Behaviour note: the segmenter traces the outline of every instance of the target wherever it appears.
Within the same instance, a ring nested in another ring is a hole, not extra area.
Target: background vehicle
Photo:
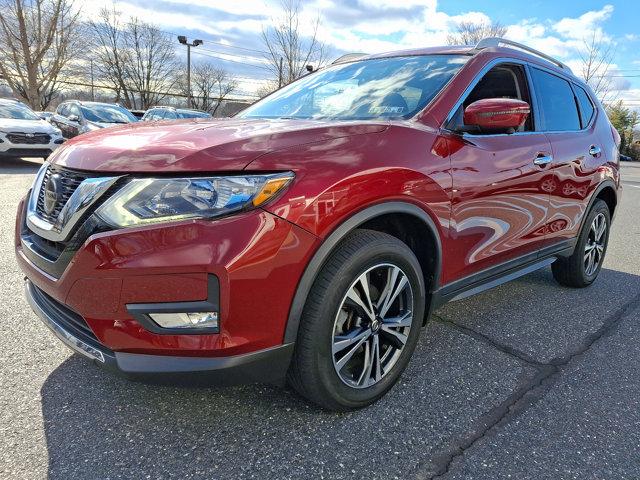
[[[160,375],[165,379],[203,377],[223,383],[246,381],[289,381],[299,393],[327,409],[342,410],[367,406],[389,391],[407,366],[429,312],[444,303],[472,295],[549,265],[559,284],[583,288],[594,282],[602,266],[620,189],[618,141],[603,109],[591,90],[563,64],[539,52],[502,39],[486,39],[474,47],[443,47],[374,55],[332,65],[285,86],[228,121],[145,123],[87,135],[71,141],[39,172],[30,195],[19,208],[16,245],[17,259],[27,278],[27,296],[35,311],[64,342],[99,364],[130,376]],[[52,193],[64,184],[70,185],[57,202]]]
[[[171,107],[160,107],[153,107],[146,112],[142,119],[144,121],[171,120],[193,118],[213,118],[209,113],[195,110],[185,109],[178,109]]]
[[[130,111],[138,120],[142,119],[142,118],[146,112],[146,110],[130,110]]]
[[[0,99],[0,157],[38,157],[47,158],[63,141],[61,131],[42,119],[26,105],[17,101]]]
[[[65,138],[72,138],[80,134],[116,125],[132,123],[137,121],[136,117],[127,110],[119,105],[94,102],[67,101],[60,104],[57,108],[55,114],[49,120],[51,124],[59,128]]]
[[[39,111],[35,112],[42,120],[49,121],[49,120],[54,114],[53,112],[43,111]]]
[[[624,155],[620,154],[620,156],[619,156],[621,161],[631,162],[635,160],[631,157]]]

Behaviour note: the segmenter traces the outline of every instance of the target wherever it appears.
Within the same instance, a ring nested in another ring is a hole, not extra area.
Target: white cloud
[[[576,18],[564,18],[558,22],[553,26],[554,30],[566,38],[580,39],[584,38],[586,34],[591,34],[591,32],[603,32],[600,24],[611,16],[614,10],[613,5],[605,5],[601,10],[593,11],[589,11]]]

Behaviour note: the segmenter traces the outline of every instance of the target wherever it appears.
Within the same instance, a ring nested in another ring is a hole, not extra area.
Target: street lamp
[[[189,43],[186,36],[181,35],[177,37],[179,42],[179,43],[187,46],[187,77],[188,99],[188,106],[192,109],[191,82],[191,55],[190,53],[191,47],[196,47],[203,44],[203,41],[199,39],[195,39],[192,43]]]

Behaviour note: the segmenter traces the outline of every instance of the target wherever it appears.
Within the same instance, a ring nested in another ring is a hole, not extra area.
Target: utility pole
[[[279,66],[279,82],[278,88],[281,88],[283,85],[283,57],[280,57]]]
[[[90,59],[90,67],[91,87],[91,95],[92,101],[95,101],[95,97],[94,78],[94,61]]]
[[[177,37],[179,42],[179,43],[187,46],[187,92],[188,90],[187,97],[188,107],[191,108],[193,107],[192,101],[191,88],[191,52],[190,54],[191,47],[196,47],[203,44],[203,41],[199,39],[195,39],[193,42],[189,43],[186,36],[181,35]]]

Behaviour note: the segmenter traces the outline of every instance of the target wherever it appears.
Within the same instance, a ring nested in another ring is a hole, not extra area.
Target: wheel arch
[[[612,220],[618,203],[618,196],[616,184],[612,180],[608,179],[600,183],[592,195],[581,221],[580,232],[584,226],[584,223],[595,202],[600,199],[607,203],[610,213],[610,217]]]
[[[284,343],[291,343],[296,341],[301,316],[310,290],[319,272],[330,255],[341,241],[351,232],[355,229],[374,225],[375,221],[391,215],[396,216],[405,215],[417,222],[430,234],[430,239],[434,248],[432,260],[433,264],[429,272],[424,272],[427,307],[425,312],[429,312],[429,303],[432,292],[438,287],[442,261],[442,246],[439,232],[435,222],[428,212],[411,203],[399,201],[392,201],[371,206],[356,213],[344,221],[329,234],[317,250],[308,264],[298,284],[290,309],[284,336]],[[421,264],[425,259],[416,254]],[[394,235],[404,241],[404,239]],[[431,277],[427,278],[428,273]]]

